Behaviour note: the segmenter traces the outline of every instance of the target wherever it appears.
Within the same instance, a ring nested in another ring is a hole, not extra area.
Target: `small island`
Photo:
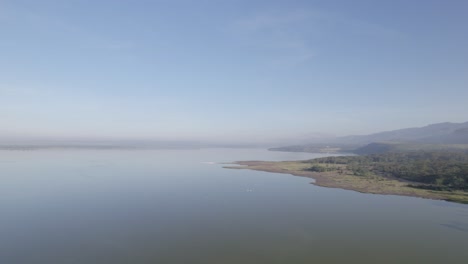
[[[282,173],[311,178],[315,180],[313,184],[324,187],[352,190],[365,193],[409,196],[449,201],[468,204],[468,153],[461,151],[457,152],[437,151],[418,151],[414,152],[387,153],[358,156],[340,156],[319,158],[310,160],[273,162],[265,161],[241,161],[232,163],[242,166],[228,166],[224,168],[237,169],[247,169],[277,173]]]

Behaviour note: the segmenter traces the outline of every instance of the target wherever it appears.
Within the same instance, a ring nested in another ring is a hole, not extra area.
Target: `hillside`
[[[386,153],[391,152],[405,152],[428,151],[456,151],[460,150],[468,151],[468,144],[435,144],[417,143],[385,142],[374,142],[376,143],[371,143],[353,150],[352,153],[361,155],[374,154]]]
[[[433,124],[423,127],[409,128],[382,132],[366,135],[356,135],[332,138],[327,140],[327,142],[271,148],[270,150],[275,151],[308,152],[322,152],[331,153],[348,152],[361,154],[380,153],[392,150],[408,149],[413,150],[427,149],[431,150],[436,149],[452,149],[465,148],[468,144],[468,122],[462,123],[452,123],[446,122],[444,123]],[[323,151],[328,149],[332,151]],[[372,144],[368,146],[365,145]]]
[[[446,122],[444,123],[432,124],[422,127],[410,128],[381,132],[367,135],[349,136],[341,137],[336,139],[336,143],[345,143],[366,144],[374,142],[388,141],[397,142],[416,142],[433,143],[468,144],[468,122],[462,123],[454,123]]]

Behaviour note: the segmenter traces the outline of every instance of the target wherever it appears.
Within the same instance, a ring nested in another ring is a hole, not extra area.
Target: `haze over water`
[[[64,150],[0,151],[0,263],[21,264],[78,263],[331,263],[463,263],[468,257],[468,206],[453,203],[416,198],[363,194],[351,191],[318,187],[310,184],[310,179],[288,175],[245,170],[224,169],[222,164],[210,164],[240,160],[295,160],[319,157],[319,154],[271,152],[259,149],[204,149],[200,150]]]

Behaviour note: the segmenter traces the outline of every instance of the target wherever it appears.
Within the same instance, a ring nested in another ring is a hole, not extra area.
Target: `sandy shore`
[[[409,183],[376,175],[362,176],[356,176],[352,174],[343,167],[343,173],[339,173],[335,171],[329,172],[313,172],[304,170],[311,165],[300,161],[283,161],[279,162],[259,161],[239,161],[231,163],[237,166],[226,166],[223,168],[234,169],[246,169],[276,173],[290,174],[292,175],[314,179],[313,185],[331,188],[337,188],[365,193],[388,195],[396,195],[417,197],[431,199],[443,200],[461,203],[468,203],[468,193],[464,192],[457,192],[437,191],[414,188],[408,186]]]

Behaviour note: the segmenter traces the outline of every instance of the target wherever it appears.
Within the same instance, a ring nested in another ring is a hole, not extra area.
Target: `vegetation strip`
[[[393,153],[376,154],[363,156],[350,156],[328,157],[302,161],[284,161],[278,162],[256,161],[241,161],[233,163],[244,166],[228,166],[224,168],[239,169],[247,169],[277,173],[283,173],[315,179],[314,185],[319,186],[352,190],[364,193],[398,195],[444,200],[460,203],[468,203],[468,154],[464,152],[421,151],[419,152]]]

